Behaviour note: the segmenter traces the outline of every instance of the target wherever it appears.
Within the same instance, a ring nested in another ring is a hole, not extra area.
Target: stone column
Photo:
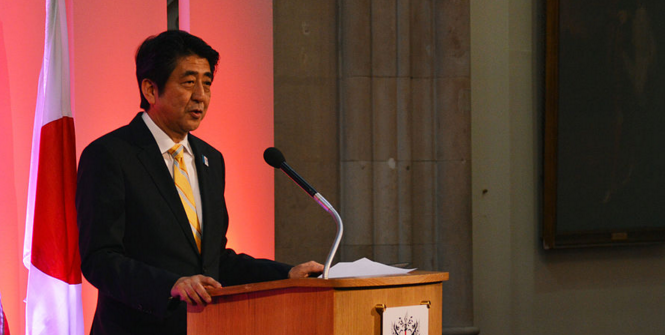
[[[444,334],[478,334],[478,330],[473,324],[473,306],[471,212],[471,147],[470,118],[470,17],[468,1],[441,0],[434,3],[435,23],[435,86],[437,130],[437,191],[438,249],[439,269],[451,272],[450,281],[444,286],[443,300],[448,308],[444,308],[443,316]]]
[[[353,260],[363,257],[373,257],[374,247],[373,212],[373,162],[372,113],[371,48],[369,44],[371,40],[371,0],[356,0],[354,1],[341,1],[339,19],[341,37],[340,42],[340,143],[341,173],[340,177],[341,201],[341,211],[345,224],[345,234],[340,251],[342,260]]]
[[[421,269],[449,271],[452,279],[445,284],[443,323],[446,334],[466,334],[479,332],[473,326],[472,291],[470,178],[469,5],[467,1],[437,0],[340,0],[341,52],[340,107],[342,215],[348,227],[342,250],[342,260],[353,260],[365,256],[384,263],[406,262]]]
[[[323,1],[291,0],[275,2],[275,46],[276,84],[275,93],[276,143],[282,143],[302,157],[311,157],[312,162],[301,162],[322,168],[305,170],[323,182],[334,183],[324,172],[328,163],[338,166],[339,210],[345,222],[345,233],[340,252],[340,260],[352,261],[364,256],[386,264],[405,262],[420,269],[450,272],[450,280],[444,284],[442,320],[445,334],[478,334],[478,329],[473,326],[471,241],[470,143],[469,2],[462,0],[333,0]],[[312,239],[328,248],[332,237],[315,238],[286,218],[304,220],[313,217],[317,226],[325,231],[331,224],[328,219],[320,220],[305,210],[308,204],[277,198],[276,250],[303,250],[295,242]],[[328,61],[321,67],[308,66],[306,60],[316,65],[332,55],[337,57],[337,82],[330,81]],[[303,133],[289,123],[308,115],[306,123],[316,130]],[[316,144],[333,132],[339,133],[338,146]],[[332,6],[336,6],[336,30],[331,30],[330,17],[315,16],[331,14]],[[318,42],[305,35],[306,25],[317,36]],[[278,193],[289,187],[278,180]],[[337,157],[337,162],[324,161],[323,157]],[[315,28],[320,26],[329,33],[321,34]],[[304,134],[311,143],[301,143]],[[330,99],[333,91],[337,100]]]
[[[289,164],[335,206],[339,209],[339,168],[338,103],[337,4],[333,1],[280,0],[273,3],[274,23],[274,100],[275,146],[282,150]],[[295,264],[313,259],[324,263],[335,236],[336,226],[332,218],[281,171],[275,170],[275,234],[276,242],[275,255],[277,260]]]

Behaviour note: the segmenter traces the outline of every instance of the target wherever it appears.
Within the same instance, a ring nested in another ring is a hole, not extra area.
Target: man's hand
[[[295,266],[289,271],[288,276],[290,278],[305,278],[311,276],[317,276],[322,273],[324,269],[323,265],[317,262],[313,261],[308,261],[310,262],[303,263]]]
[[[172,288],[171,291],[171,296],[185,302],[190,305],[194,305],[205,306],[212,301],[211,296],[207,293],[206,288],[219,288],[223,286],[213,278],[201,275],[197,275],[189,277],[183,277],[179,278]]]

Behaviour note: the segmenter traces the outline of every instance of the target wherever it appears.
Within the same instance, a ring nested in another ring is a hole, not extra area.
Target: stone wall
[[[448,0],[340,0],[332,1],[283,0],[274,2],[275,100],[275,144],[284,150],[288,162],[308,180],[338,209],[345,223],[345,233],[338,260],[350,261],[365,257],[387,264],[404,263],[420,269],[450,272],[450,280],[444,286],[444,334],[477,334],[473,324],[472,292],[470,142],[469,2]],[[324,262],[334,237],[335,227],[332,219],[278,170],[276,181],[276,259],[294,263],[311,259]]]

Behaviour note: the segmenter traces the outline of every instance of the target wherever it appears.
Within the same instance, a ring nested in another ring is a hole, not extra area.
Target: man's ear
[[[141,85],[141,90],[143,95],[150,105],[154,105],[156,101],[156,97],[158,96],[158,90],[156,84],[149,79],[146,78],[142,80]]]

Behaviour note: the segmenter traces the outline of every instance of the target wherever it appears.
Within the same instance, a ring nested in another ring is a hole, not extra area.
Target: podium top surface
[[[271,290],[293,288],[301,288],[346,289],[379,287],[402,286],[427,284],[447,281],[449,278],[449,272],[414,271],[404,275],[365,277],[359,277],[328,279],[316,278],[309,278],[289,279],[265,282],[231,286],[215,289],[209,289],[208,292],[213,296],[220,296]]]

